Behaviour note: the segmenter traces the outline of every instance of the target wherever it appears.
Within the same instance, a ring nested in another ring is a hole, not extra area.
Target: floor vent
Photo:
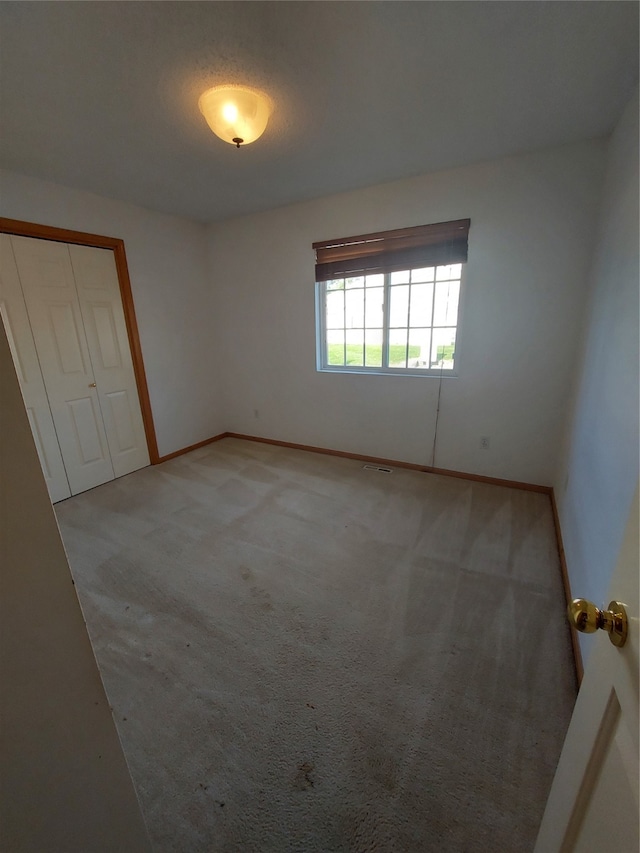
[[[369,464],[364,464],[363,469],[376,471],[389,474],[392,473],[393,469],[386,467]]]

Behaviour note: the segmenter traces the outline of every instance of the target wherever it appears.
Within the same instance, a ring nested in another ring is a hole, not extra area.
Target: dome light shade
[[[242,144],[248,144],[256,140],[263,134],[272,110],[272,103],[268,96],[257,90],[241,86],[224,85],[210,88],[202,94],[199,100],[199,107],[212,131],[220,138],[238,147]]]

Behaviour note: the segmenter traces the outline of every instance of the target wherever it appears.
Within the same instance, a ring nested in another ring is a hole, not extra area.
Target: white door
[[[111,250],[70,244],[69,249],[99,400],[113,468],[116,478],[150,464],[123,309],[114,254]]]
[[[637,491],[605,607],[611,599],[625,603],[629,619],[629,636],[623,648],[617,648],[611,644],[605,631],[597,632],[553,783],[536,844],[535,853],[580,853],[597,850],[636,853],[639,849],[639,558],[639,514]]]
[[[55,429],[19,279],[10,236],[2,234],[0,238],[0,311],[17,373],[40,462],[52,502],[62,500],[71,494]]]
[[[50,407],[72,495],[115,478],[99,406],[95,380],[89,353],[67,244],[22,237],[12,237],[12,243],[41,368],[49,399]]]
[[[71,495],[148,465],[149,457],[114,256],[111,250],[22,237],[7,238],[13,250],[20,284],[37,353]],[[67,495],[56,492],[58,499]]]

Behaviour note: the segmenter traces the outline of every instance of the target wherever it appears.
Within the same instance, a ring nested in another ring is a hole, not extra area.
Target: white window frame
[[[405,367],[387,367],[390,328],[389,323],[389,296],[391,273],[385,273],[384,281],[382,366],[333,365],[328,363],[326,316],[326,282],[316,282],[316,358],[318,372],[378,375],[388,375],[408,377],[439,378],[455,378],[459,376],[460,354],[460,331],[462,323],[462,311],[465,291],[466,263],[461,263],[461,269],[458,311],[455,325],[456,333],[456,342],[453,369],[445,369],[439,367],[427,368]],[[449,264],[434,264],[436,271],[439,266],[449,266]],[[430,324],[431,331],[440,327],[434,325]],[[348,278],[352,276],[344,275],[339,278]],[[359,276],[355,272],[353,277]],[[449,324],[446,328],[453,327]]]

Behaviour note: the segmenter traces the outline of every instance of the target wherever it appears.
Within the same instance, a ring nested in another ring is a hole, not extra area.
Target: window
[[[456,366],[456,347],[460,298],[464,265],[467,255],[469,220],[458,221],[361,236],[313,244],[316,251],[318,369],[327,371],[428,375],[454,374]]]

